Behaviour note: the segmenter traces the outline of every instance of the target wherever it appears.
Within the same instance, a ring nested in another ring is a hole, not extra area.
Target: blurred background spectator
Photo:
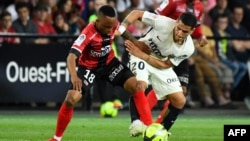
[[[224,14],[228,16],[229,18],[230,14],[230,9],[229,11],[227,4],[228,6],[228,0],[216,0],[216,4],[209,12],[210,17],[213,19],[214,19],[220,14]]]
[[[198,51],[204,59],[205,60],[207,60],[209,65],[216,73],[220,82],[222,91],[223,91],[224,97],[230,99],[231,92],[233,81],[234,83],[234,79],[232,70],[220,60],[218,54],[216,50],[215,40],[209,40],[208,43],[203,48],[199,47],[197,49]],[[211,28],[203,24],[201,25],[203,33],[203,34],[207,36],[214,36],[212,31]]]
[[[14,20],[18,19],[18,14],[16,10],[16,4],[20,2],[26,2],[27,4],[28,0],[14,0],[14,2],[6,7],[6,12],[7,10],[10,14],[11,12],[12,20],[12,21],[16,21]]]
[[[79,34],[83,27],[86,26],[86,22],[81,18],[81,12],[80,14],[81,8],[78,4],[73,4],[71,0],[59,0],[57,4],[58,10],[59,11],[62,13],[69,25],[71,30],[70,29],[70,33],[75,35]]]
[[[31,18],[35,24],[37,28],[38,34],[42,35],[44,34],[51,35],[56,34],[56,32],[54,28],[51,23],[46,21],[46,20],[48,16],[48,11],[47,6],[43,4],[38,4],[40,5],[36,5],[33,10],[32,16]],[[40,38],[40,42],[38,43],[42,44],[47,44],[52,42],[52,40],[48,38]],[[39,42],[35,42],[37,43]]]
[[[69,25],[61,12],[58,11],[54,13],[53,16],[53,26],[57,34],[70,34],[70,29]]]
[[[244,15],[244,10],[242,6],[238,5],[236,5],[236,6],[232,8],[232,11],[229,24],[227,27],[226,31],[233,37],[240,38],[238,39],[233,39],[232,41],[234,48],[237,61],[238,60],[246,63],[249,60],[250,56],[250,51],[249,53],[250,47],[250,40],[243,40],[250,37],[248,32],[247,30],[241,23],[243,19]]]
[[[224,39],[216,39],[216,49],[218,53],[220,60],[229,67],[230,67],[233,72],[234,76],[234,81],[232,86],[232,90],[236,88],[246,73],[247,71],[247,67],[245,63],[243,62],[238,61],[235,57],[233,50],[233,46],[230,40]],[[229,20],[226,14],[221,14],[217,16],[217,17],[214,21],[215,24],[214,25],[212,28],[214,35],[214,37],[226,37],[224,36],[230,37],[231,35],[225,31],[227,27]]]
[[[53,24],[53,13],[57,11],[58,10],[57,7],[57,0],[38,0],[36,4],[35,4],[36,6],[40,5],[44,5],[46,7],[47,11],[48,15],[47,13],[46,22],[47,22],[51,24]],[[35,7],[34,10],[36,9]]]
[[[209,12],[210,10],[208,4],[209,6],[209,0],[201,0],[202,3],[204,8],[204,13],[202,17],[202,24],[206,25],[211,27],[213,23],[213,21],[210,15],[209,16]]]
[[[0,15],[0,33],[5,34],[12,33],[16,33],[16,32],[12,27],[12,19],[11,14],[7,11],[3,11]],[[20,39],[17,37],[0,37],[0,43],[10,43],[8,44],[15,43],[20,43]]]
[[[13,27],[17,33],[29,33],[38,34],[38,31],[36,25],[30,18],[30,10],[31,12],[30,5],[26,2],[19,2],[15,4],[15,9],[18,15],[18,18],[14,21],[13,22]],[[27,38],[23,37],[19,39],[21,39],[21,43],[38,43],[43,42],[43,40],[32,38]]]

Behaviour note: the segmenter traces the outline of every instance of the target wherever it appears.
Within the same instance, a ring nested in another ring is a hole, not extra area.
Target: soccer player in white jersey
[[[142,51],[145,47],[143,48],[132,42],[128,40],[125,41],[126,50],[131,54],[129,64],[130,64],[130,68],[136,75],[137,80],[141,83],[145,90],[150,82],[153,88],[156,95],[155,99],[159,100],[170,99],[170,104],[162,123],[168,131],[177,118],[184,106],[186,101],[181,85],[178,78],[176,74],[173,70],[173,66],[176,66],[186,59],[192,55],[195,49],[192,38],[190,36],[195,28],[197,23],[196,17],[191,13],[187,12],[182,14],[176,21],[170,18],[145,11],[133,10],[127,16],[123,21],[120,26],[118,30],[122,35],[126,33],[125,30],[130,24],[138,20],[152,27],[143,38],[138,39],[144,43],[152,49],[150,54]],[[136,117],[132,117],[132,123],[130,127],[130,136],[136,136],[142,133],[145,127],[145,125],[139,120],[140,116]],[[150,105],[151,110],[157,103],[152,103],[148,98]],[[130,110],[136,110],[135,107],[130,105]],[[129,101],[133,103],[133,99],[129,99],[132,101]]]

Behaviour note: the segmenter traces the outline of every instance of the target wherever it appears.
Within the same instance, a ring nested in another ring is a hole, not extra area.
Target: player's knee
[[[74,106],[73,102],[69,99],[65,99],[65,101],[64,101],[67,106],[69,107],[73,107]]]
[[[146,88],[146,84],[147,86],[146,82],[141,81],[137,81],[136,85],[135,86],[136,91],[139,91],[147,89]]]
[[[186,102],[186,99],[182,93],[183,96],[181,96],[177,98],[170,98],[170,103],[175,107],[182,109],[184,106]]]
[[[186,103],[186,98],[182,98],[184,99],[180,100],[180,105],[182,105],[184,107]]]
[[[76,105],[79,100],[81,99],[82,95],[80,92],[74,91],[69,91],[65,99],[65,102],[67,106],[72,106]]]

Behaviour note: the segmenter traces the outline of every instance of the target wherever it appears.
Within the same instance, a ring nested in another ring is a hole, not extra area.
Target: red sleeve
[[[195,1],[195,3],[194,7],[195,11],[197,11],[200,13],[196,14],[195,12],[195,15],[198,21],[201,22],[202,15],[204,14],[204,8],[202,2],[199,0]]]
[[[91,30],[91,24],[88,25],[88,26],[83,29],[81,33],[78,37],[74,42],[72,46],[72,48],[73,48],[79,51],[80,52],[82,52],[84,49],[90,42],[93,36],[95,36],[96,33],[91,32],[92,28]]]
[[[204,8],[201,2],[199,1],[201,0],[197,0],[195,1],[195,5],[194,8],[196,12],[197,10],[198,14],[195,13],[196,19],[197,17],[198,24],[202,24],[200,23],[201,21],[202,16],[204,13]],[[199,26],[201,25],[197,26],[192,35],[193,38],[197,39],[201,37],[203,35],[202,32],[201,26]]]
[[[192,35],[192,37],[196,39],[200,38],[203,34],[202,33],[202,29],[200,25],[196,27]]]
[[[167,16],[172,15],[170,14],[174,12],[176,7],[176,2],[175,4],[174,0],[163,0],[161,4],[155,11],[157,14]]]

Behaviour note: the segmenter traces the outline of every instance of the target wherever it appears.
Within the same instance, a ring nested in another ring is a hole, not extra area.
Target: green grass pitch
[[[129,137],[128,128],[130,124],[129,113],[124,111],[115,118],[102,118],[98,116],[98,113],[92,114],[87,112],[83,112],[75,113],[66,131],[65,132],[63,140],[66,141],[142,141],[142,137]],[[220,116],[213,115],[209,116],[205,115],[196,116],[198,115],[189,115],[181,114],[171,130],[172,135],[170,136],[169,141],[223,141],[223,124],[249,124],[250,120],[249,116],[244,115],[240,116],[228,116],[218,115]],[[53,135],[56,121],[57,111],[44,114],[40,114],[37,111],[37,114],[31,114],[27,113],[23,114],[0,114],[0,141],[45,141]]]

